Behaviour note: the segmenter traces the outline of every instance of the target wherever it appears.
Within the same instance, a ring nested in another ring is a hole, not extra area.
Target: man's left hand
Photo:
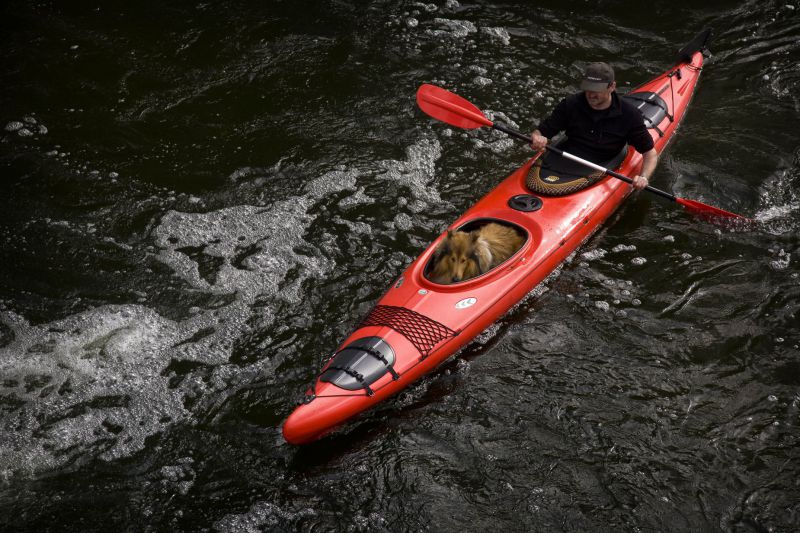
[[[647,177],[640,175],[636,175],[633,180],[633,187],[637,190],[642,190],[648,185],[649,181]]]

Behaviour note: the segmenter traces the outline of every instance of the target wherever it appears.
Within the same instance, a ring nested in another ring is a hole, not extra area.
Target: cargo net
[[[443,340],[456,336],[456,332],[437,322],[421,314],[402,307],[377,305],[370,312],[359,325],[358,328],[370,326],[384,326],[392,328],[408,339],[417,349],[423,358],[427,357],[436,345]]]

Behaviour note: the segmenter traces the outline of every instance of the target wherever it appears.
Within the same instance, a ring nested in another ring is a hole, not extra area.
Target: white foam
[[[607,253],[607,251],[601,248],[596,249],[581,253],[581,258],[587,261],[591,261],[603,258]]]
[[[797,213],[800,209],[800,204],[796,190],[797,172],[783,169],[769,176],[760,195],[763,207],[759,209],[754,218],[760,223],[760,227],[773,234],[778,235],[797,230]]]
[[[373,231],[371,226],[369,224],[359,221],[352,221],[344,219],[336,215],[333,220],[334,223],[343,225],[347,227],[350,233],[357,235],[372,235]]]
[[[410,230],[413,226],[413,221],[411,217],[405,213],[398,213],[394,219],[394,224],[397,229],[401,231],[406,231]]]
[[[36,118],[32,116],[26,116],[20,121],[11,121],[6,124],[5,130],[12,133],[15,132],[21,137],[32,137],[38,135],[44,135],[48,133],[48,129],[44,124],[40,124]]]
[[[487,142],[479,138],[473,138],[472,142],[478,150],[482,150],[487,149],[496,154],[500,154],[507,151],[515,146],[514,141],[506,137],[502,137],[493,142]]]
[[[481,345],[485,345],[495,337],[499,331],[501,327],[501,322],[494,322],[474,338],[472,342]]]
[[[166,465],[161,468],[160,472],[162,476],[161,484],[170,490],[173,486],[175,491],[185,496],[193,485],[196,474],[192,466],[194,460],[190,457],[180,458],[177,464],[173,465]]]
[[[519,125],[511,118],[502,111],[496,111],[490,109],[484,110],[484,114],[492,121],[499,121],[508,126],[515,129],[519,129]],[[492,132],[495,134],[503,138],[509,138],[504,134],[498,132]]]
[[[481,32],[486,34],[490,36],[493,40],[499,41],[505,45],[509,45],[511,38],[508,32],[505,28],[499,27],[482,27]]]
[[[0,392],[19,402],[0,422],[0,479],[53,469],[82,460],[124,458],[142,449],[145,439],[176,423],[192,422],[194,405],[225,394],[224,390],[271,369],[271,354],[262,354],[257,362],[243,367],[229,364],[235,342],[254,328],[263,329],[273,324],[280,301],[298,304],[304,300],[303,281],[327,275],[335,266],[332,259],[338,252],[335,236],[323,233],[312,244],[305,235],[316,217],[311,209],[341,192],[355,192],[345,206],[373,202],[358,185],[358,178],[375,174],[375,164],[366,169],[340,167],[309,181],[299,196],[264,206],[236,206],[205,213],[167,212],[152,231],[152,253],[197,291],[235,295],[228,304],[208,310],[194,305],[184,320],[170,320],[141,305],[103,306],[42,325],[30,325],[23,317],[7,311],[0,312],[0,320],[13,332],[12,341],[0,349]],[[406,161],[383,161],[376,164],[382,178],[407,185],[413,197],[407,208],[441,201],[434,185],[434,162],[442,153],[437,141],[423,140],[408,148]],[[179,493],[191,487],[192,473],[185,468],[163,472]],[[355,233],[370,235],[373,229],[366,223],[339,218]],[[213,276],[201,276],[200,253],[219,266]],[[177,375],[171,361],[194,361],[198,366]],[[47,222],[79,232],[89,232],[95,228],[59,221]],[[390,260],[399,266],[410,259],[397,251]],[[399,226],[409,226],[413,218],[398,215]],[[245,177],[244,171],[232,179]]]
[[[14,340],[0,351],[0,375],[4,376],[3,390],[25,403],[4,418],[0,439],[0,472],[30,472],[56,467],[71,461],[72,457],[97,446],[102,449],[101,457],[108,459],[126,455],[141,448],[145,438],[163,428],[162,419],[180,420],[187,416],[178,391],[167,390],[161,372],[169,360],[164,354],[180,338],[178,325],[148,309],[137,306],[109,306],[88,311],[45,325],[31,326],[22,317],[9,313],[0,314],[0,319],[14,331]]]
[[[616,253],[623,252],[636,251],[637,247],[634,245],[628,245],[621,244],[617,245],[612,248],[612,252]]]
[[[215,530],[225,533],[253,532],[254,533],[269,529],[277,528],[284,525],[288,522],[299,518],[316,516],[316,512],[311,507],[295,512],[286,511],[273,503],[265,502],[257,502],[246,513],[238,514],[229,514],[213,524]]]
[[[800,211],[800,202],[791,202],[784,205],[775,205],[764,208],[755,214],[754,219],[760,223],[762,228],[775,235],[779,235],[790,232],[795,231],[797,226],[797,218],[796,214]]]
[[[438,191],[434,186],[436,177],[435,161],[441,157],[441,146],[437,139],[423,139],[406,149],[407,161],[388,160],[379,162],[378,166],[384,171],[376,176],[380,180],[392,181],[408,187],[414,199],[418,202],[417,206],[410,209],[415,212],[420,212],[430,205],[443,203]]]
[[[791,253],[787,253],[782,248],[778,254],[778,258],[770,262],[770,267],[774,270],[778,271],[787,269],[791,262]]]
[[[375,199],[365,194],[365,187],[359,187],[354,193],[342,199],[338,205],[340,209],[345,210],[355,206],[373,204]]]
[[[300,263],[305,273],[298,282],[312,275],[325,275],[333,266],[321,253],[312,256],[296,254],[295,247],[305,242],[304,231],[315,217],[307,214],[311,201],[309,196],[295,200],[280,202],[268,208],[238,206],[208,213],[184,213],[171,211],[164,216],[154,233],[156,244],[161,250],[157,257],[174,269],[176,273],[196,288],[217,293],[237,293],[247,301],[252,301],[257,295],[264,294],[295,302],[299,301],[300,283],[293,283],[285,287],[279,287],[287,273]],[[185,248],[202,248],[202,254],[222,260],[213,282],[200,276],[198,263],[181,250]],[[253,252],[241,260],[241,266],[233,264],[237,254],[253,247]]]
[[[237,206],[207,213],[167,212],[154,232],[155,242],[159,249],[157,258],[173,268],[176,274],[198,289],[223,294],[235,293],[246,302],[252,302],[257,295],[268,295],[296,304],[302,299],[302,283],[307,278],[325,276],[333,267],[333,263],[317,250],[301,254],[294,251],[298,246],[306,244],[305,232],[317,216],[308,213],[319,201],[342,191],[357,191],[345,204],[356,205],[373,201],[356,188],[357,179],[364,171],[341,167],[308,181],[301,196],[277,202],[267,207]],[[201,276],[199,263],[186,252],[186,248],[194,249],[211,258],[216,258],[220,264],[212,281]],[[289,271],[300,267],[300,275],[287,285],[283,283]],[[238,179],[250,173],[243,170],[231,179]],[[408,152],[415,154],[413,145]],[[395,162],[401,167],[405,163]]]
[[[428,33],[438,37],[447,36],[458,38],[462,38],[477,32],[477,28],[472,22],[463,20],[454,20],[442,18],[435,18],[434,22],[440,26],[444,26],[447,30],[428,30]]]

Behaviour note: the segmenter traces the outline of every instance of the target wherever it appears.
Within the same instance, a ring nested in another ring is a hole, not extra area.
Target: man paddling
[[[582,91],[563,99],[531,135],[531,146],[538,151],[544,149],[550,138],[563,130],[568,138],[560,149],[600,165],[613,159],[628,143],[643,155],[643,164],[640,173],[633,178],[633,185],[638,191],[646,187],[658,161],[658,154],[654,147],[654,143],[644,124],[641,114],[636,108],[617,95],[615,78],[613,69],[607,63],[595,62],[586,67],[580,86]]]

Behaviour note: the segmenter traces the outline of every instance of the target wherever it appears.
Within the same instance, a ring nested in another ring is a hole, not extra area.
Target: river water
[[[0,441],[0,529],[8,531],[486,531],[796,531],[800,526],[800,330],[797,313],[800,306],[800,4],[795,0],[636,3],[608,0],[569,2],[346,2],[28,2],[15,0],[0,6]],[[460,131],[432,121],[416,108],[413,95],[421,83],[436,83],[463,95],[496,119],[528,132],[569,91],[585,61],[609,60],[624,91],[670,66],[676,50],[707,25],[717,33],[695,97],[652,182],[657,188],[758,219],[756,230],[723,231],[645,193],[633,197],[558,273],[436,372],[327,439],[301,449],[284,443],[279,428],[321,363],[411,260],[456,217],[533,154],[527,148],[490,131]]]

